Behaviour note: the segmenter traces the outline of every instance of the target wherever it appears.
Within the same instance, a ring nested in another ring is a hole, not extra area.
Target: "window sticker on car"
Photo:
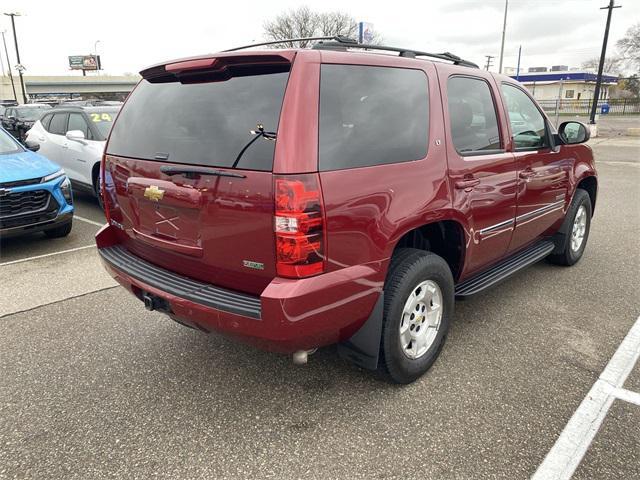
[[[112,122],[112,118],[111,114],[107,113],[90,113],[91,120],[96,123],[104,121],[108,122]]]

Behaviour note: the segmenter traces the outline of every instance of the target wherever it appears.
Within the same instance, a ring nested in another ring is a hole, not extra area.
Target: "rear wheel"
[[[569,266],[573,265],[579,261],[584,252],[589,234],[592,211],[590,198],[587,192],[581,189],[577,189],[571,204],[567,213],[567,228],[562,239],[565,245],[561,245],[562,250],[548,257],[550,262],[560,265]]]
[[[404,384],[413,382],[429,369],[439,354],[449,328],[454,302],[454,285],[451,272],[446,262],[440,257],[430,252],[414,249],[402,249],[394,254],[385,286],[384,321],[383,325],[380,368],[386,372],[394,382]]]
[[[98,201],[100,207],[104,212],[104,205],[103,200],[100,189],[100,185],[99,176],[94,177],[94,194],[96,197]]]
[[[68,222],[57,227],[44,231],[44,234],[49,238],[59,238],[67,236],[71,232],[72,228],[72,220],[69,220]]]

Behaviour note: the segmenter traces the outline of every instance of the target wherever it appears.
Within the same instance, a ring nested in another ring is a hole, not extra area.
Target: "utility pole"
[[[597,109],[597,104],[599,99],[604,65],[610,25],[612,14],[612,10],[615,8],[621,8],[621,6],[615,6],[615,0],[610,0],[608,7],[602,7],[601,10],[607,9],[608,11],[606,24],[602,48],[599,64],[595,88],[593,101],[590,114],[590,124],[595,124],[595,117]]]
[[[22,91],[23,101],[26,105],[27,99],[23,76],[23,72],[24,68],[21,63],[19,52],[16,30],[15,25],[15,16],[21,16],[17,13],[5,13],[5,15],[11,17],[11,21],[13,33],[16,52],[17,62],[16,68],[18,69]]]
[[[505,0],[505,4],[504,17],[502,34],[501,47],[499,61],[499,69],[498,73],[502,73],[504,48],[506,32],[507,15],[508,7],[508,0]]]
[[[488,55],[484,56],[487,58],[487,62],[485,66],[485,70],[489,71],[489,67],[493,66],[492,65],[492,59],[496,57],[494,56]]]
[[[11,67],[7,48],[6,43],[5,35],[5,31],[1,31],[4,46],[5,54],[7,62],[8,68],[8,73],[11,83],[14,96],[14,99],[17,103],[17,96],[14,82],[13,77],[11,71]]]
[[[521,57],[522,47],[520,44],[518,52],[518,57],[516,73],[516,80],[519,81],[519,77],[520,69]]]

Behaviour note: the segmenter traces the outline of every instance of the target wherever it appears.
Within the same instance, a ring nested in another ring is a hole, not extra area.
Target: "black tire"
[[[48,238],[59,238],[67,236],[71,232],[72,228],[72,220],[55,228],[43,231]]]
[[[104,211],[104,205],[102,196],[100,190],[99,175],[94,181],[94,194],[97,199],[100,208]]]
[[[381,344],[381,357],[378,368],[395,383],[406,384],[413,382],[426,372],[434,362],[439,354],[446,338],[449,328],[454,306],[454,282],[449,266],[441,257],[430,252],[416,249],[406,248],[398,250],[392,259],[384,288],[384,315]],[[409,358],[405,353],[400,338],[400,329],[405,303],[409,296],[420,283],[427,280],[436,283],[440,290],[442,298],[442,314],[438,331],[435,338],[424,354],[415,359]]]
[[[580,260],[584,252],[589,235],[592,213],[592,208],[590,198],[587,192],[581,189],[577,189],[567,212],[565,223],[562,228],[561,234],[556,237],[556,249],[553,254],[548,257],[549,262],[559,265],[566,266],[572,266]],[[572,247],[572,236],[574,228],[574,221],[580,207],[584,207],[586,214],[586,229],[584,233],[584,237],[580,246],[576,251]]]

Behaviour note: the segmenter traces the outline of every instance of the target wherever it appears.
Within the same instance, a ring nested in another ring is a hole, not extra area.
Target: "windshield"
[[[36,107],[20,108],[16,109],[17,114],[17,118],[23,120],[38,120],[44,112],[50,108],[44,107]]]
[[[271,171],[273,163],[275,140],[281,108],[289,73],[289,65],[273,72],[233,77],[220,81],[184,84],[177,81],[158,83],[142,80],[123,108],[114,127],[107,149],[109,154],[142,159],[218,167],[234,167],[253,170]],[[259,124],[266,134],[255,133],[260,130]]]
[[[90,121],[97,129],[101,140],[105,140],[108,136],[114,121],[118,113],[119,109],[115,108],[113,109],[87,110],[87,114]]]
[[[10,134],[0,128],[0,155],[18,152],[23,150],[16,142]]]

